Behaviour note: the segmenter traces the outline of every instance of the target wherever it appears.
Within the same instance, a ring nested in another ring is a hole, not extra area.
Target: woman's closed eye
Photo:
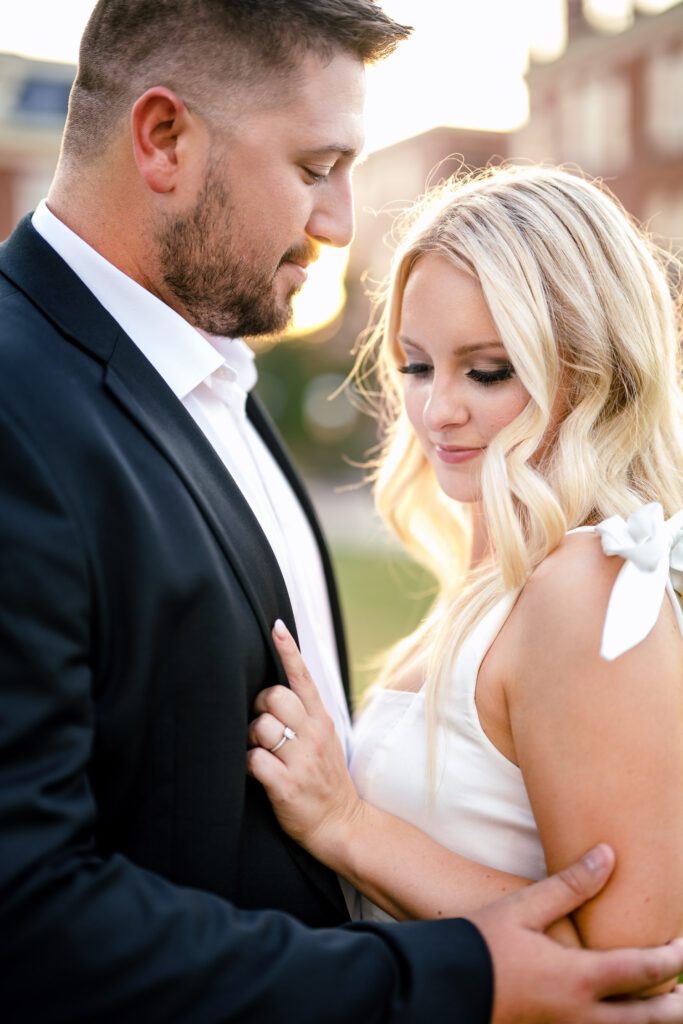
[[[506,363],[492,370],[483,370],[475,368],[470,369],[466,375],[471,380],[478,384],[485,386],[489,386],[510,380],[514,375],[514,369],[510,363]]]
[[[469,379],[482,386],[489,386],[510,380],[514,375],[514,370],[511,364],[507,363],[493,369],[487,370],[472,368],[465,374]],[[397,367],[398,372],[406,375],[425,376],[431,372],[433,368],[431,364],[415,360]]]
[[[432,370],[432,366],[426,363],[417,361],[412,361],[397,367],[398,372],[408,375],[424,375]]]

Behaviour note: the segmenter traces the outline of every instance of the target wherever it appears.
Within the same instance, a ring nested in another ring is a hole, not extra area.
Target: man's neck
[[[105,191],[100,184],[96,190],[89,188],[88,178],[83,174],[72,188],[69,177],[65,180],[57,176],[50,189],[46,202],[51,213],[116,268],[166,303],[172,305],[156,284],[150,230],[144,226],[147,218],[141,213],[137,216],[134,203],[123,211],[123,202],[117,201],[114,195],[105,198]]]

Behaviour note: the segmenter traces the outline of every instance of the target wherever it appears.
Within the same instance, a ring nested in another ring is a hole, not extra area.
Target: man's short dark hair
[[[369,64],[387,56],[412,30],[390,19],[373,0],[99,0],[90,18],[81,41],[78,72],[73,87],[64,140],[64,154],[89,159],[105,148],[115,124],[127,114],[136,98],[154,85],[163,85],[175,91],[189,105],[211,120],[217,120],[231,98],[231,88],[239,87],[241,96],[250,87],[265,96],[265,88],[297,67],[305,53],[312,52],[325,59],[342,50]]]

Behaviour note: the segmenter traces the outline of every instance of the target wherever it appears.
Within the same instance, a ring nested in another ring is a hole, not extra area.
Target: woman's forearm
[[[530,884],[530,880],[478,864],[447,849],[407,822],[359,800],[352,814],[336,827],[323,829],[306,844],[312,853],[343,877],[375,904],[397,919],[438,918],[464,915],[508,893]]]
[[[348,771],[344,750],[291,635],[274,630],[273,636],[291,687],[272,687],[258,695],[254,706],[260,715],[250,725],[247,771],[263,784],[282,828],[317,858],[344,877],[366,897],[397,919],[439,918],[466,915],[488,903],[529,884],[529,880],[476,863],[449,850],[406,821],[371,806],[359,797]],[[284,745],[277,740],[285,722],[293,724],[296,742]]]

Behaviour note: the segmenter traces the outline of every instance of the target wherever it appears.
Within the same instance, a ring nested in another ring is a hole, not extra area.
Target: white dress
[[[513,608],[518,592],[505,595],[488,613],[462,644],[440,719],[436,793],[431,797],[428,786],[425,705],[423,692],[377,689],[355,727],[350,771],[360,795],[370,803],[412,823],[444,846],[483,865],[536,880],[546,876],[545,860],[521,771],[492,744],[481,727],[474,699],[478,672],[483,660]],[[683,614],[672,587],[683,593],[683,511],[665,523],[660,505],[650,504],[634,513],[626,523],[618,516],[589,529],[600,534],[606,555],[617,554],[625,560],[610,597],[600,653],[611,660],[646,637],[657,619],[665,590],[669,593],[683,634]],[[360,917],[388,921],[389,916],[364,897],[360,898]]]

